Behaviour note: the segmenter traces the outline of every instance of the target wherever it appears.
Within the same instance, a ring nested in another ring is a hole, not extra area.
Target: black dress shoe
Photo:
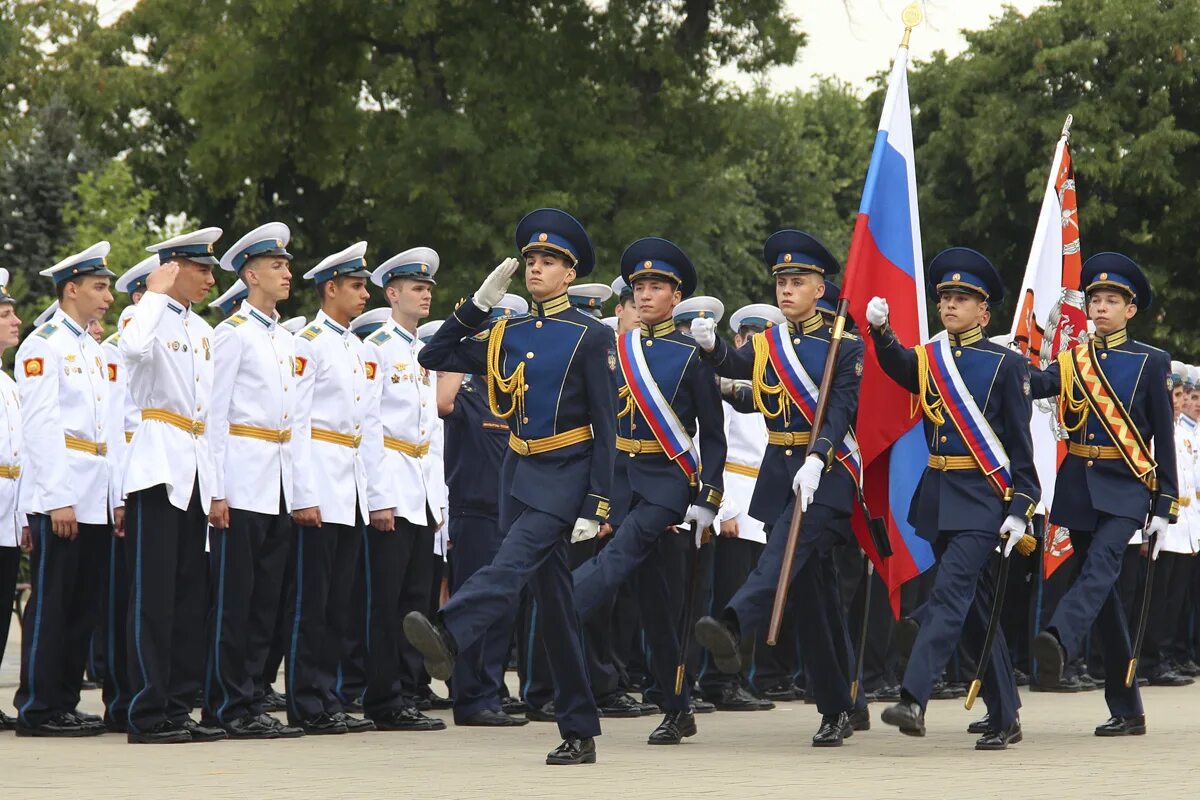
[[[989,730],[975,742],[975,750],[1005,750],[1011,744],[1019,743],[1023,738],[1022,732],[1019,720],[1015,720],[1009,728],[1003,731]]]
[[[1102,737],[1131,736],[1144,735],[1147,729],[1144,714],[1134,716],[1114,716],[1105,723],[1095,729],[1095,735]]]
[[[820,727],[812,739],[812,747],[838,747],[842,745],[848,729],[852,732],[847,713],[843,712],[833,715],[823,715]]]
[[[1168,669],[1151,676],[1148,679],[1149,685],[1154,686],[1180,687],[1190,685],[1196,682],[1194,679],[1180,674],[1172,670]]]
[[[137,732],[130,730],[127,735],[127,742],[133,744],[167,744],[188,743],[194,740],[189,731],[169,721],[162,721],[147,731]]]
[[[275,725],[264,721],[265,715],[258,717],[245,717],[223,725],[225,731],[230,739],[239,739],[255,740],[276,739],[280,738],[280,734]]]
[[[555,750],[548,754],[545,762],[549,765],[571,765],[596,763],[596,751],[594,738],[581,738],[571,737],[564,740]]]
[[[61,738],[76,738],[90,736],[103,732],[103,727],[99,732],[86,726],[75,716],[66,712],[61,712],[53,715],[44,722],[37,725],[24,725],[18,718],[15,731],[17,737]]]
[[[1017,668],[1013,668],[1013,676],[1015,685],[1019,687],[1024,686],[1028,686],[1030,683],[1030,675],[1027,673]]]
[[[692,698],[690,702],[690,711],[694,714],[704,714],[713,713],[717,710],[715,704],[699,698]]]
[[[359,733],[377,730],[375,724],[370,720],[352,716],[344,712],[339,712],[330,716],[345,725],[348,733]]]
[[[871,722],[869,711],[866,707],[862,709],[849,712],[848,717],[848,721],[852,731],[866,731],[870,730]]]
[[[530,720],[522,718],[511,716],[502,712],[489,709],[485,709],[460,721],[454,723],[459,726],[476,727],[517,727],[527,725]]]
[[[765,689],[761,694],[763,698],[775,702],[792,702],[803,698],[793,683],[787,683],[781,683],[769,688]]]
[[[1057,638],[1049,630],[1043,630],[1035,638],[1031,646],[1032,656],[1038,663],[1037,681],[1040,687],[1045,688],[1058,685],[1062,679],[1065,660],[1065,653]]]
[[[1081,690],[1085,692],[1098,690],[1099,684],[1093,676],[1086,672],[1081,672],[1077,677],[1078,682]]]
[[[882,713],[881,718],[883,722],[898,727],[902,733],[912,736],[923,737],[925,732],[924,710],[915,702],[903,699],[901,701],[885,709]]]
[[[262,701],[263,710],[277,712],[286,711],[287,707],[286,696],[278,692],[269,687]]]
[[[181,720],[172,724],[188,732],[193,742],[209,742],[227,739],[228,735],[222,728],[218,727],[201,725],[188,716]]]
[[[98,715],[82,711],[75,709],[69,713],[84,723],[93,724],[102,722],[102,717]]]
[[[885,685],[878,688],[873,692],[869,692],[867,696],[869,701],[892,702],[898,701],[901,696],[900,687],[897,685]]]
[[[301,722],[297,727],[301,728],[306,735],[339,735],[348,733],[348,728],[344,723],[327,713],[323,713]]]
[[[426,670],[433,678],[444,681],[449,679],[453,673],[454,651],[449,635],[441,627],[436,625],[423,614],[414,611],[407,614],[403,622],[403,628],[406,638],[423,657]]]
[[[506,697],[501,699],[501,710],[505,713],[511,715],[520,714],[524,714],[529,710],[529,706],[523,701],[514,697]]]
[[[697,732],[694,713],[690,711],[673,711],[667,712],[663,720],[649,736],[647,741],[648,745],[675,745],[681,743],[683,738],[694,736]]]
[[[67,713],[72,717],[77,720],[85,732],[85,735],[98,735],[108,732],[108,727],[100,716],[94,714],[86,713],[75,710]]]
[[[610,718],[632,718],[642,716],[641,708],[635,699],[624,693],[615,693],[603,699],[598,703],[598,709],[603,717]]]
[[[0,711],[0,730],[7,731],[15,730],[17,726],[17,720]]]
[[[967,730],[969,734],[979,735],[987,733],[991,730],[990,721],[990,714],[986,714],[968,725]]]
[[[556,714],[553,702],[551,701],[537,708],[531,708],[525,712],[525,716],[528,721],[543,722],[556,722]]]
[[[756,711],[761,710],[760,700],[752,695],[740,686],[733,684],[725,687],[718,698],[713,701],[717,711]]]
[[[937,700],[945,700],[963,698],[966,694],[966,688],[965,684],[954,682],[950,682],[938,681],[933,687],[930,695],[930,699]]]
[[[274,717],[264,713],[259,715],[257,719],[264,724],[269,725],[274,727],[278,734],[278,738],[299,738],[305,735],[304,729],[300,727],[287,725]]]
[[[898,655],[898,665],[901,675],[906,668],[916,639],[919,632],[919,625],[916,620],[910,617],[903,617],[894,625],[893,632],[892,645]]]
[[[348,713],[361,714],[364,712],[361,695],[359,696],[348,700],[342,703],[344,711]]]
[[[1189,659],[1178,666],[1176,671],[1183,675],[1190,677],[1200,677],[1200,666],[1193,660]]]
[[[427,708],[433,710],[445,710],[453,708],[453,701],[448,698],[439,696],[430,687],[425,687],[424,692],[420,695],[420,699],[423,703],[427,704]]]
[[[697,621],[695,629],[696,641],[711,653],[717,669],[724,673],[733,675],[741,672],[741,662],[738,635],[731,627],[711,616],[704,616]]]
[[[372,716],[371,720],[378,731],[437,731],[446,729],[445,722],[438,718],[428,717],[414,708],[403,708]]]
[[[1030,690],[1034,692],[1063,693],[1076,693],[1084,690],[1079,678],[1073,674],[1069,676],[1065,676],[1055,684],[1030,686]]]
[[[643,700],[644,701],[637,703],[642,716],[651,716],[663,713],[663,709],[661,707],[654,703]]]

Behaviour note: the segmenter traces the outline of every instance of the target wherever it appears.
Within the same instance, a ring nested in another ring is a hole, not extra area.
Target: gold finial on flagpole
[[[913,29],[923,21],[923,14],[919,2],[913,2],[904,9],[901,14],[902,21],[906,26],[900,46],[907,49],[909,46],[910,36]]]
[[[1073,121],[1073,115],[1068,113],[1061,133],[1061,137],[1069,139],[1070,134]]]

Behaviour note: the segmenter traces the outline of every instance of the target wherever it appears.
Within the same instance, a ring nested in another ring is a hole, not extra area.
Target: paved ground
[[[553,797],[581,800],[718,797],[829,799],[859,797],[972,798],[1110,797],[1193,798],[1200,794],[1200,687],[1145,690],[1151,733],[1145,737],[1107,741],[1092,736],[1092,728],[1106,717],[1102,694],[1054,695],[1024,693],[1025,742],[1004,753],[976,753],[964,726],[975,716],[958,701],[933,702],[928,713],[929,735],[924,739],[907,738],[877,721],[881,706],[872,706],[874,730],[857,734],[840,750],[815,750],[807,744],[818,722],[814,707],[791,703],[770,712],[713,714],[699,717],[700,735],[675,748],[650,748],[643,743],[656,719],[605,721],[597,766],[566,768],[544,767],[541,758],[559,742],[555,726],[541,722],[505,732],[456,728],[425,734],[386,733],[267,742],[225,742],[164,747],[130,746],[113,734],[86,740],[36,740],[0,733],[0,795],[17,798],[194,797],[214,798],[281,797],[333,798],[366,797],[478,798],[489,800]],[[0,670],[0,697],[7,706],[14,688],[17,651],[15,635]],[[85,693],[84,707],[99,711],[99,691]]]

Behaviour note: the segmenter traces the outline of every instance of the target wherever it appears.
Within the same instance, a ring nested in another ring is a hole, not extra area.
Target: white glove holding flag
[[[578,518],[574,525],[571,536],[570,543],[573,544],[592,539],[598,535],[600,526],[599,521],[590,519]]]
[[[1025,518],[1017,515],[1009,514],[1005,520],[999,532],[1002,538],[1007,534],[1008,538],[1004,539],[1003,556],[1007,559],[1021,541],[1025,533],[1027,525]]]
[[[867,321],[871,327],[879,328],[885,325],[889,317],[889,307],[885,298],[876,296],[871,299],[867,306],[866,313]]]
[[[792,484],[793,491],[797,496],[801,505],[801,512],[806,511],[818,488],[825,465],[824,459],[817,455],[809,455],[803,465],[795,474]]]
[[[712,526],[716,516],[715,511],[706,507],[698,505],[690,505],[686,512],[684,519],[685,523],[696,522],[696,547],[698,548],[701,544],[704,531]]]
[[[710,351],[714,349],[716,344],[716,324],[715,319],[704,317],[692,321],[690,330],[692,337],[701,348],[706,351]]]
[[[1150,536],[1156,536],[1151,558],[1157,560],[1159,554],[1163,549],[1166,541],[1169,522],[1167,517],[1154,516],[1145,530],[1145,536],[1148,543]]]
[[[512,278],[520,264],[519,260],[510,257],[501,262],[489,275],[474,294],[472,301],[480,310],[490,311],[493,306],[502,300]]]

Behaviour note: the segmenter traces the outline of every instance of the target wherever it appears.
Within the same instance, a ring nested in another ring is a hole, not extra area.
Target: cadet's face
[[[172,291],[181,299],[191,303],[197,303],[203,301],[215,284],[212,266],[188,260],[180,260],[176,262],[179,268]]]
[[[1094,323],[1097,333],[1101,335],[1108,335],[1124,328],[1136,313],[1137,309],[1122,292],[1101,289],[1091,292],[1088,296],[1088,303],[1087,310],[1089,319]]]
[[[290,293],[291,274],[290,263],[287,259],[280,256],[265,256],[250,260],[244,271],[244,278],[247,286],[258,289],[276,302],[286,299]]]
[[[671,312],[681,299],[681,294],[673,282],[651,278],[644,278],[633,283],[634,301],[640,321],[653,324],[665,321],[671,316]]]
[[[387,297],[393,309],[403,317],[418,319],[423,319],[429,315],[432,296],[432,284],[426,281],[420,281],[408,279],[400,279],[389,285],[387,289]]]
[[[104,338],[104,330],[102,325],[98,320],[94,319],[89,322],[88,331],[89,335],[99,344]]]
[[[624,333],[637,327],[640,321],[636,303],[632,298],[619,304],[616,309],[615,315],[618,321],[618,333]]]
[[[815,313],[817,300],[824,295],[824,278],[813,273],[795,273],[776,276],[776,289],[777,305],[788,320],[794,323],[807,319]]]
[[[938,310],[942,324],[949,333],[958,334],[965,332],[979,325],[983,325],[988,313],[986,301],[977,295],[960,292],[947,291],[940,294],[938,300]]]
[[[19,337],[21,321],[16,313],[15,306],[10,303],[0,304],[0,351],[15,346],[19,343]]]
[[[1186,412],[1194,419],[1200,420],[1200,391],[1193,391],[1188,395]]]
[[[547,253],[531,252],[525,256],[526,265],[525,276],[526,287],[533,299],[539,301],[550,299],[563,294],[576,276],[576,271],[561,257]]]
[[[82,318],[86,320],[94,320],[101,319],[113,302],[113,297],[110,291],[110,279],[106,277],[87,277],[68,286],[66,291],[74,300],[75,306]]]
[[[1173,386],[1171,395],[1173,410],[1176,415],[1183,413],[1186,409],[1186,394],[1182,386]]]
[[[369,292],[367,288],[367,280],[362,277],[336,278],[326,292],[326,302],[330,303],[341,316],[353,318],[362,314],[369,299]]]

